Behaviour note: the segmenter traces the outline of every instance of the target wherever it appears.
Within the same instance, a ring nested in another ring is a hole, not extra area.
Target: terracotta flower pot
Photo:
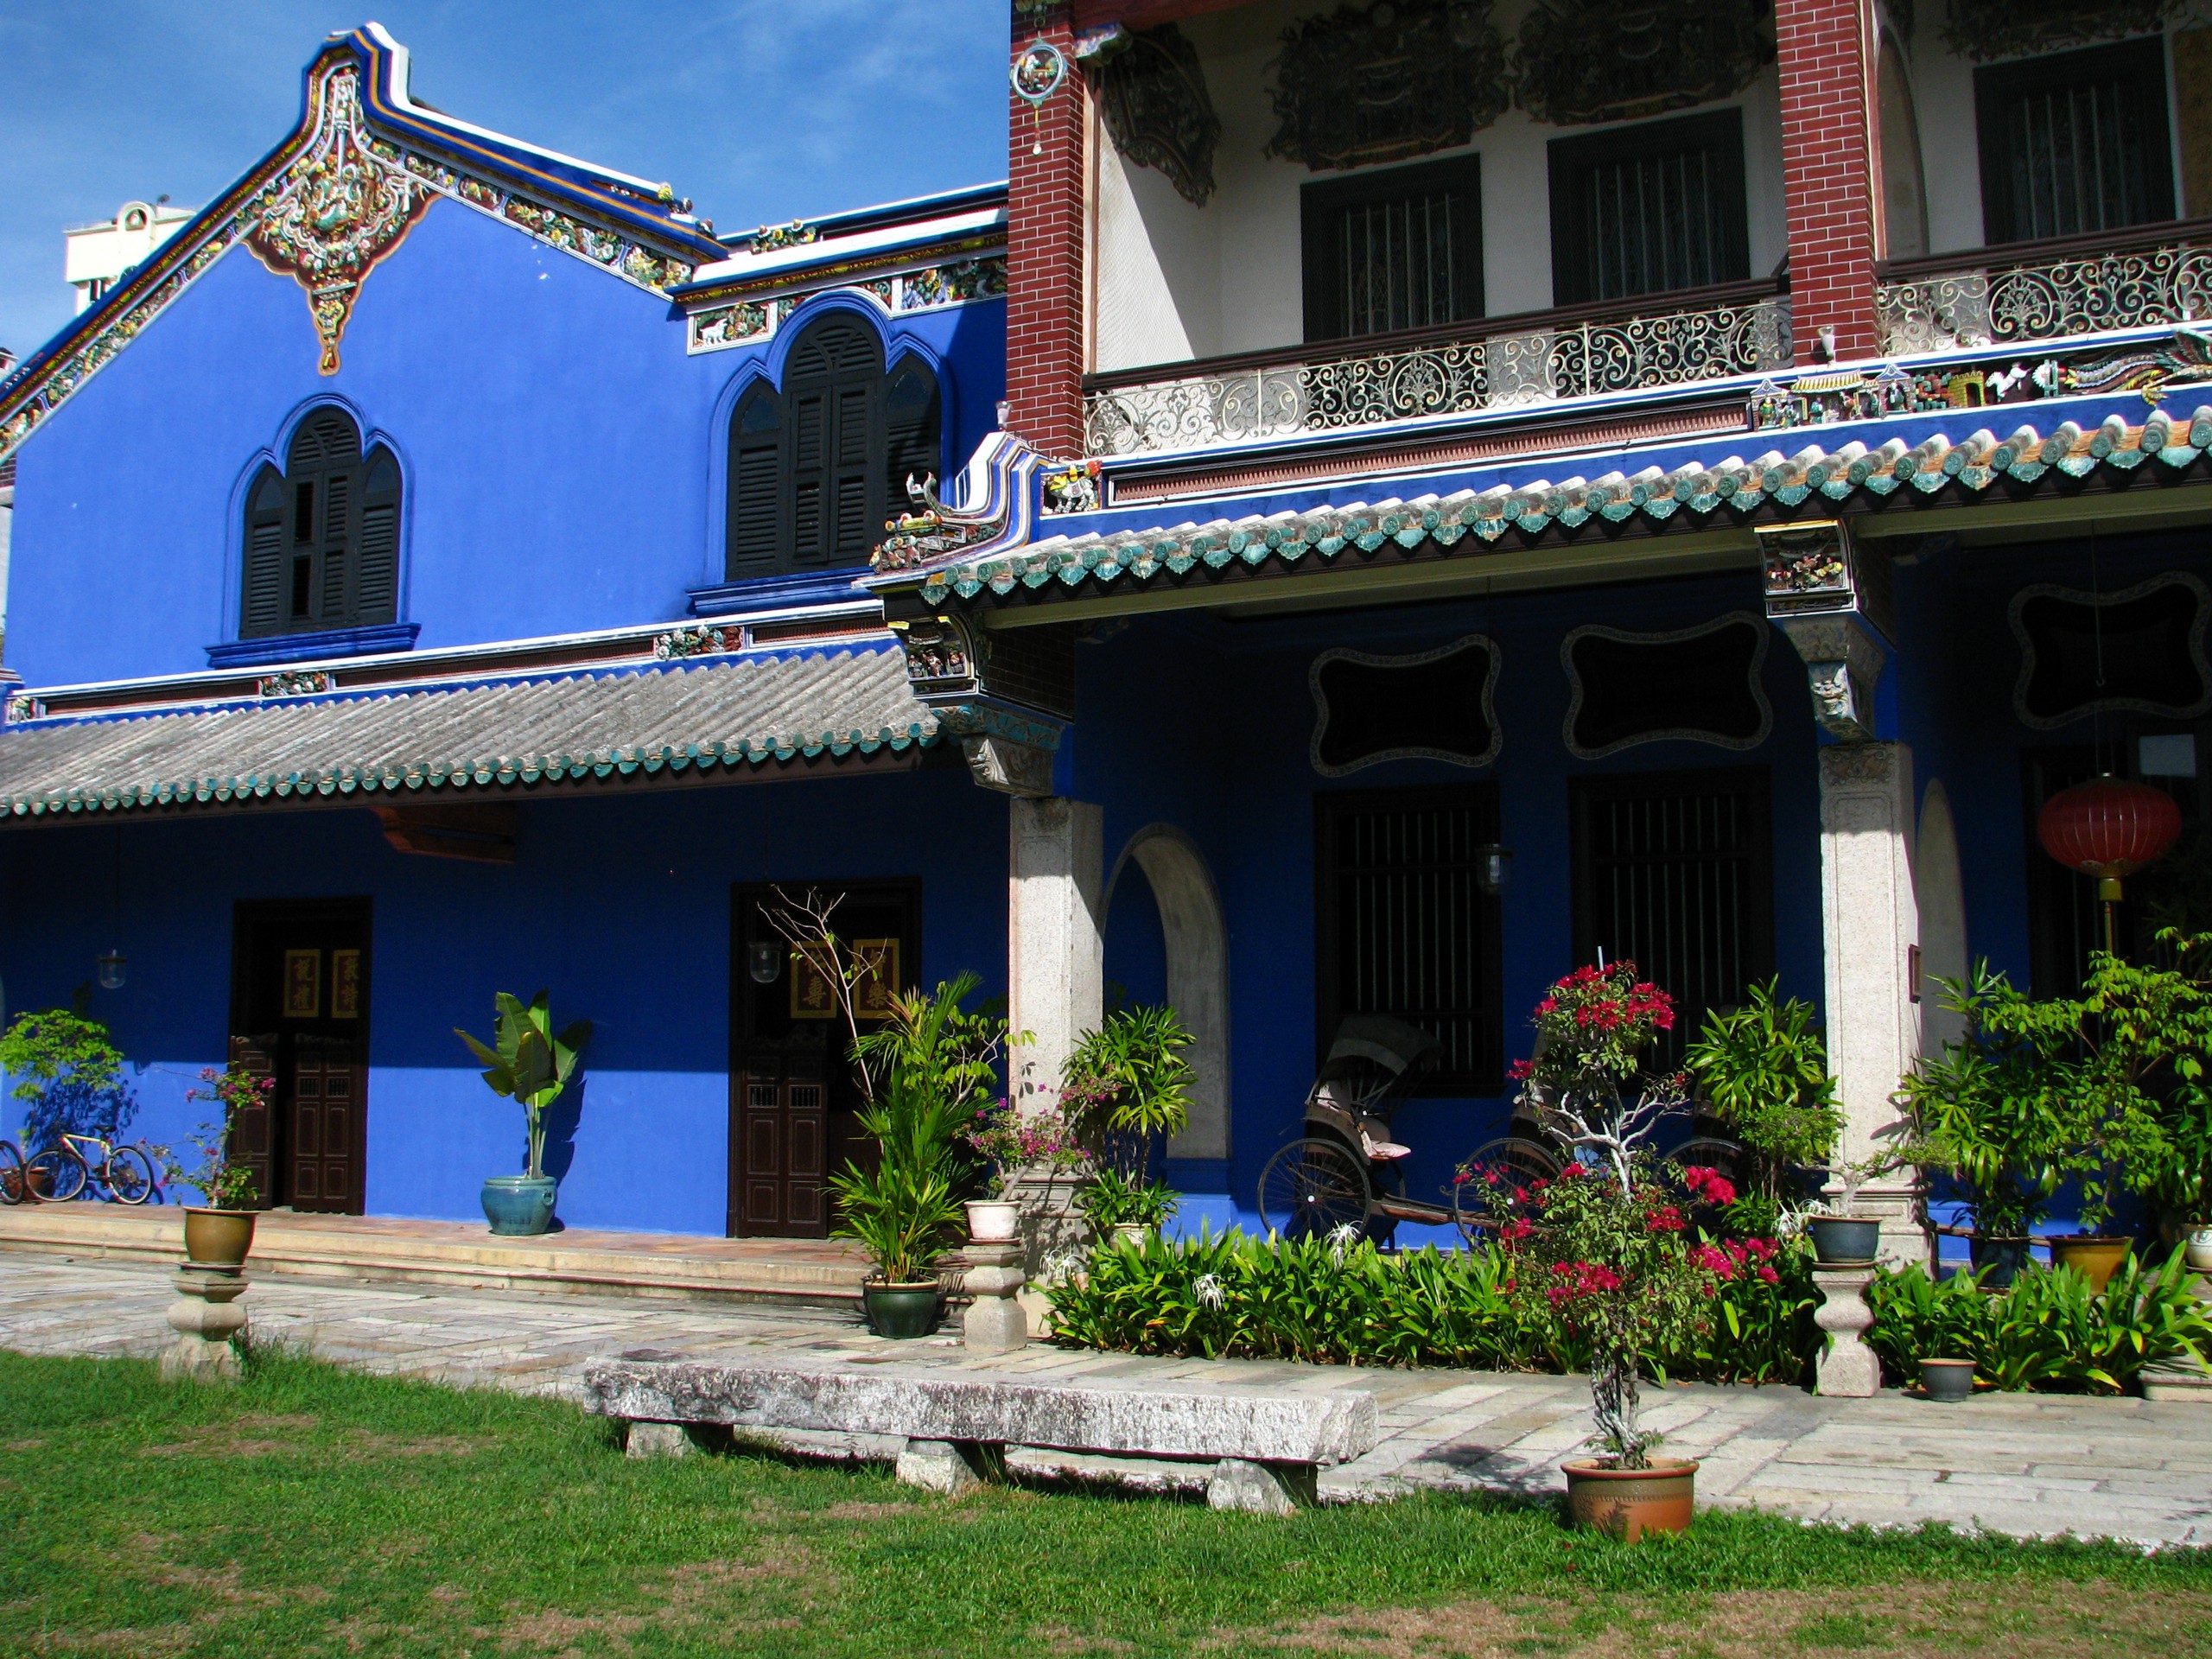
[[[1694,1504],[1694,1478],[1700,1465],[1696,1459],[1655,1459],[1649,1469],[1633,1470],[1609,1467],[1603,1459],[1569,1460],[1562,1466],[1567,1480],[1567,1504],[1571,1522],[1634,1542],[1648,1532],[1682,1532],[1692,1527]]]
[[[2093,1293],[2101,1294],[2112,1276],[2132,1249],[2132,1238],[2083,1235],[2053,1238],[2050,1243],[2055,1267],[2073,1268],[2087,1280]]]
[[[197,1266],[242,1268],[252,1241],[258,1212],[253,1211],[185,1206],[184,1238],[188,1261]]]
[[[980,1243],[996,1243],[1010,1241],[1017,1236],[1020,1212],[1019,1205],[1012,1200],[970,1200],[965,1204],[970,1237]]]

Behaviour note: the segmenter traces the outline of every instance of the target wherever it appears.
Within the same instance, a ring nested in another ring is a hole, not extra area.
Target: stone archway
[[[1229,993],[1226,934],[1218,893],[1203,854],[1186,834],[1169,823],[1155,822],[1134,834],[1116,860],[1100,915],[1110,915],[1115,889],[1125,868],[1134,861],[1141,871],[1159,911],[1166,950],[1166,998],[1194,1039],[1190,1058],[1194,1072],[1188,1128],[1166,1149],[1171,1159],[1227,1160],[1231,1150],[1228,1052]]]

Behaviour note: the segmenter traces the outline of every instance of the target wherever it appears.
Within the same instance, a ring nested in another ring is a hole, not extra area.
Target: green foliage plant
[[[1100,1169],[1076,1196],[1075,1205],[1097,1232],[1104,1233],[1116,1227],[1132,1224],[1154,1229],[1163,1225],[1179,1206],[1179,1194],[1161,1179],[1136,1178],[1109,1164]]]
[[[1064,1067],[1060,1097],[1063,1112],[1103,1166],[1114,1166],[1136,1184],[1144,1181],[1154,1141],[1180,1134],[1189,1122],[1189,1090],[1195,1073],[1183,1055],[1194,1040],[1171,1007],[1138,1005],[1114,1012],[1097,1028],[1080,1035]]]
[[[235,1059],[226,1069],[202,1068],[199,1085],[187,1093],[187,1100],[205,1102],[219,1109],[219,1119],[198,1125],[189,1140],[200,1159],[196,1167],[188,1172],[165,1157],[168,1178],[198,1189],[210,1208],[243,1211],[257,1206],[262,1198],[251,1167],[231,1156],[239,1113],[254,1109],[267,1109],[275,1087],[274,1077],[252,1071]]]
[[[1685,1063],[1703,1098],[1757,1160],[1763,1198],[1778,1200],[1784,1172],[1792,1167],[1827,1167],[1843,1129],[1843,1115],[1834,1098],[1835,1084],[1809,1004],[1796,997],[1777,1002],[1777,982],[1751,988],[1748,1003],[1733,1010],[1708,1012],[1701,1033],[1686,1052]]]
[[[543,1177],[544,1112],[564,1090],[592,1031],[591,1022],[580,1019],[555,1035],[550,1026],[549,992],[542,988],[526,1005],[510,993],[495,994],[496,1018],[493,1042],[488,1046],[456,1027],[455,1033],[486,1068],[482,1078],[496,1095],[514,1099],[524,1107],[527,1122],[527,1175],[533,1179]]]
[[[13,1081],[12,1096],[24,1103],[22,1140],[33,1152],[57,1146],[63,1133],[94,1135],[111,1141],[136,1114],[136,1096],[123,1077],[124,1060],[105,1027],[70,1010],[54,1008],[21,1014],[0,1038],[0,1066]]]
[[[871,1165],[852,1164],[831,1176],[830,1185],[841,1209],[832,1236],[854,1241],[869,1255],[884,1281],[899,1285],[925,1282],[963,1212],[957,1194],[969,1177],[963,1136],[997,1096],[1000,1059],[1009,1037],[1006,1021],[992,1007],[966,1007],[981,981],[965,972],[931,993],[892,992],[887,1021],[857,1039],[854,1057],[867,1079],[867,1101],[859,1115],[861,1130],[875,1142],[876,1155]]]

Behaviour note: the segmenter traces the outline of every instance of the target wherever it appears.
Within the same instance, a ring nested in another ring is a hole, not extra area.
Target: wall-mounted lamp
[[[764,986],[775,982],[782,970],[783,950],[775,940],[753,940],[747,944],[747,972],[753,983]]]
[[[113,947],[96,957],[98,983],[102,988],[111,990],[120,989],[125,984],[127,957],[118,947]]]
[[[1512,849],[1491,842],[1477,848],[1478,886],[1484,896],[1495,898],[1502,894],[1510,884]]]

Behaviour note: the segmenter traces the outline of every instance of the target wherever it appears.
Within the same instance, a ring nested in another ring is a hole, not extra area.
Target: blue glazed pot
[[[552,1177],[520,1175],[488,1178],[483,1185],[480,1198],[493,1236],[525,1236],[541,1235],[548,1230],[553,1218],[558,1185]]]
[[[1820,1217],[1810,1219],[1807,1224],[1820,1265],[1859,1266],[1876,1260],[1879,1247],[1880,1220],[1850,1217]]]

